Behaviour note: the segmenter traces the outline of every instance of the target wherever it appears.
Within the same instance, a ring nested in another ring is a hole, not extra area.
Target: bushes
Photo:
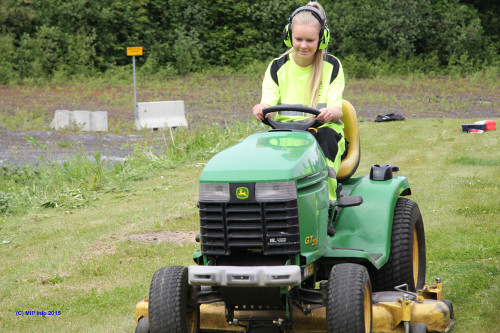
[[[231,1],[221,0],[36,0],[5,0],[0,3],[0,71],[0,83],[5,83],[17,77],[45,77],[55,75],[92,74],[96,71],[102,72],[131,63],[124,50],[129,46],[143,46],[145,54],[137,59],[138,66],[148,65],[152,74],[160,71],[182,75],[215,66],[227,66],[238,69],[256,61],[267,61],[285,51],[281,33],[290,13],[299,6],[306,4],[306,0]],[[500,7],[470,0],[371,0],[361,1],[340,0],[336,1],[323,1],[332,33],[330,50],[341,58],[364,59],[369,63],[359,65],[355,71],[359,74],[368,71],[379,60],[393,62],[410,61],[410,68],[419,63],[428,64],[437,60],[440,67],[465,65],[461,71],[475,70],[485,65],[492,65],[499,59],[500,43],[499,28],[485,28],[498,21]]]
[[[92,35],[87,36],[81,33],[71,34],[64,33],[60,28],[53,26],[50,27],[45,25],[38,28],[33,37],[26,33],[22,35],[18,46],[15,53],[12,57],[15,61],[15,68],[20,77],[40,77],[51,76],[57,71],[64,71],[69,74],[87,73],[92,71],[94,64],[96,54],[93,42],[96,36]]]
[[[370,60],[381,58],[388,58],[394,60],[422,58],[425,63],[427,57],[438,58],[440,66],[454,65],[458,59],[467,59],[467,64],[470,70],[476,69],[492,52],[487,53],[488,45],[477,11],[471,7],[461,4],[456,0],[433,1],[429,0],[390,0],[381,2],[376,0],[369,0],[361,2],[354,2],[346,0],[341,0],[331,4],[327,9],[333,32],[333,50],[342,57],[354,54],[361,55]]]
[[[13,60],[15,52],[14,40],[14,36],[10,34],[6,34],[4,35],[0,35],[0,84],[6,84],[10,82],[14,78],[15,74],[14,69],[14,64]]]

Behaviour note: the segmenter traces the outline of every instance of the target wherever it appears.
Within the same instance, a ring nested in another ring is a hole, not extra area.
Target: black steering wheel
[[[297,121],[285,122],[274,121],[270,119],[265,117],[268,114],[273,112],[294,111],[312,114],[316,116],[320,114],[318,110],[307,106],[299,105],[277,105],[275,106],[271,106],[263,109],[263,113],[264,117],[263,123],[269,126],[274,129],[299,130],[308,131],[306,130],[312,127],[315,128],[322,124],[315,120],[306,123]]]

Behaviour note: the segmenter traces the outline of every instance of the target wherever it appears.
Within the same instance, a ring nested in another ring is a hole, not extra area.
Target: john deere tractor
[[[324,154],[308,128],[319,125],[313,121],[282,123],[265,119],[271,130],[251,135],[238,144],[216,155],[208,162],[201,175],[199,184],[200,250],[193,255],[195,264],[188,267],[171,266],[158,269],[152,278],[149,295],[136,306],[136,332],[354,332],[448,332],[454,322],[451,302],[444,300],[441,280],[425,286],[426,259],[424,227],[418,204],[406,197],[412,194],[407,178],[396,175],[399,167],[389,164],[373,165],[369,175],[353,177],[360,160],[360,146],[355,110],[349,102],[343,100],[343,118],[345,136],[349,143],[348,150],[338,173],[337,201],[328,201],[328,168]],[[295,111],[318,114],[317,110],[306,107],[282,105],[265,109],[263,114],[287,111]]]

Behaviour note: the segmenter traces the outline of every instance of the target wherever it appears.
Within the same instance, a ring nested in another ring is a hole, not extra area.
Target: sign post
[[[136,81],[135,60],[135,56],[142,56],[143,54],[143,47],[127,47],[127,56],[132,56],[133,62],[133,73],[134,93],[134,103],[135,121],[137,124],[138,120],[138,108],[136,90]]]

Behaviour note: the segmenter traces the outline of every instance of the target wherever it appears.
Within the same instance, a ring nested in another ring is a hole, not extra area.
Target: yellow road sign
[[[143,54],[143,47],[127,47],[127,56],[142,56]]]

